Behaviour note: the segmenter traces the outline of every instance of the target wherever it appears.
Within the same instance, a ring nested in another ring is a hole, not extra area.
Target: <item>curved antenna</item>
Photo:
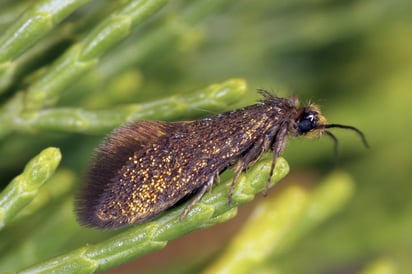
[[[334,156],[335,164],[339,163],[338,162],[338,140],[336,136],[329,131],[325,130],[324,132],[327,136],[331,138],[334,144]]]
[[[363,132],[356,128],[356,127],[344,125],[338,124],[325,124],[327,125],[323,125],[322,128],[337,128],[348,129],[353,131],[357,133],[360,137],[363,143],[366,148],[369,148],[369,145]],[[332,134],[328,131],[325,131],[328,136],[335,140],[336,144],[337,144],[337,138]]]

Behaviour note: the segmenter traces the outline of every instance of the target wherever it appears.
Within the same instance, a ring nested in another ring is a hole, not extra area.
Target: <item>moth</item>
[[[227,197],[230,204],[234,187],[241,173],[258,160],[263,153],[270,150],[274,153],[267,185],[272,177],[277,158],[281,155],[290,136],[316,137],[326,134],[335,142],[335,151],[338,139],[327,129],[334,128],[342,128],[352,130],[360,136],[365,146],[368,146],[364,134],[355,127],[338,124],[327,124],[318,107],[311,104],[300,108],[297,97],[279,98],[264,90],[259,90],[262,97],[257,104],[199,120],[176,122],[148,121],[139,121],[128,123],[114,130],[98,148],[87,173],[85,186],[79,193],[76,203],[76,210],[79,222],[87,226],[98,228],[116,228],[149,220],[171,207],[190,194],[192,198],[187,204],[180,219],[184,218],[192,207],[216,181],[220,173],[228,167],[232,167],[235,174]]]

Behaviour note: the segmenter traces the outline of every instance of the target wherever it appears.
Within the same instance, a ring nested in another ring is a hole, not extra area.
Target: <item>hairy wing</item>
[[[147,121],[141,121],[127,124],[113,131],[99,147],[92,161],[85,179],[85,186],[81,189],[76,201],[76,211],[79,222],[88,226],[105,228],[106,227],[118,227],[128,223],[131,212],[127,212],[128,208],[120,207],[121,203],[126,203],[134,197],[133,191],[138,183],[133,178],[132,174],[127,174],[128,166],[136,151],[139,152],[145,151],[149,146],[165,136],[170,131],[168,123]]]
[[[99,148],[87,178],[87,184],[79,196],[77,210],[79,221],[86,225],[105,228],[112,227],[119,227],[129,224],[141,222],[151,218],[170,207],[187,195],[196,190],[211,178],[240,158],[256,141],[267,128],[267,116],[245,111],[247,112],[233,112],[210,119],[186,122],[164,123],[166,122],[141,121],[125,125],[114,131]]]

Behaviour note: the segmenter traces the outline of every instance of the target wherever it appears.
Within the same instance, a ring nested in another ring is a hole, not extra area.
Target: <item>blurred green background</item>
[[[12,231],[23,237],[14,243],[0,244],[3,259],[13,257],[24,241],[31,242],[31,233],[27,225],[35,225],[38,239],[42,239],[42,226],[55,225],[64,236],[44,245],[40,257],[49,258],[106,236],[78,226],[71,211],[73,193],[79,185],[90,155],[106,133],[132,116],[113,116],[118,108],[130,104],[150,102],[178,94],[185,95],[214,83],[220,83],[230,78],[243,78],[247,83],[247,91],[238,98],[231,99],[236,104],[186,105],[169,117],[163,108],[147,118],[170,120],[191,119],[208,116],[226,110],[254,103],[257,97],[255,89],[263,88],[282,96],[297,95],[303,104],[313,102],[319,105],[329,122],[354,125],[364,132],[372,148],[366,150],[354,133],[337,129],[333,131],[339,137],[339,168],[350,174],[355,183],[352,196],[339,211],[297,241],[285,251],[267,259],[264,270],[256,270],[257,273],[283,273],[376,273],[373,269],[388,270],[380,273],[410,273],[412,269],[412,183],[412,144],[410,135],[412,127],[412,2],[407,0],[319,1],[170,1],[158,12],[133,25],[123,39],[107,36],[112,45],[92,35],[99,23],[113,14],[128,1],[68,1],[79,5],[69,13],[60,16],[61,22],[54,21],[44,34],[16,32],[12,36],[6,33],[34,1],[2,1],[0,16],[1,103],[0,130],[0,176],[3,187],[21,172],[26,162],[46,147],[55,146],[61,148],[63,160],[52,182],[58,182],[58,189],[52,190],[46,206],[30,220],[20,221],[2,231],[1,237],[5,240]],[[284,154],[291,168],[287,181],[296,181],[307,188],[315,188],[317,180],[334,169],[332,144],[329,139],[307,140],[292,138]],[[166,253],[144,258],[132,265],[132,269],[144,269],[144,273],[160,273],[166,269],[178,273],[197,273],[213,262],[230,242],[230,238],[202,245],[210,234],[224,233],[219,230],[241,226],[237,221],[188,239],[200,242],[173,261],[164,259]],[[67,75],[53,65],[71,50],[71,45],[94,45],[100,45],[77,59],[86,63],[65,64],[63,68],[75,71],[84,65],[89,67],[80,73],[71,72],[69,81],[60,84],[55,76]],[[33,34],[32,43],[12,51],[4,39]],[[75,117],[80,108],[98,116],[90,119],[97,127],[79,126]],[[55,82],[57,87],[49,94],[36,91]],[[6,270],[16,270],[28,265],[15,264]],[[168,248],[179,254],[179,246],[172,243]],[[139,272],[124,266],[114,271]],[[54,109],[67,110],[57,115],[46,111]],[[30,249],[24,249],[25,256],[30,257]],[[41,78],[55,68],[48,78]],[[277,198],[274,189],[269,197]]]

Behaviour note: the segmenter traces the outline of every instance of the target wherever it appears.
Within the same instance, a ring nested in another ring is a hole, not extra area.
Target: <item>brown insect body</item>
[[[279,98],[261,90],[264,97],[261,103],[201,120],[178,122],[139,121],[127,124],[115,130],[100,147],[88,174],[86,186],[80,194],[77,203],[78,220],[85,225],[102,228],[120,227],[125,225],[139,223],[152,218],[175,204],[184,197],[193,193],[194,197],[181,216],[184,217],[190,209],[212,185],[216,177],[229,166],[234,166],[235,175],[229,195],[229,203],[234,186],[241,172],[257,160],[261,154],[270,149],[273,150],[273,158],[271,176],[277,159],[285,147],[288,135],[320,135],[325,129],[326,121],[314,105],[298,109],[298,100],[294,98]]]

